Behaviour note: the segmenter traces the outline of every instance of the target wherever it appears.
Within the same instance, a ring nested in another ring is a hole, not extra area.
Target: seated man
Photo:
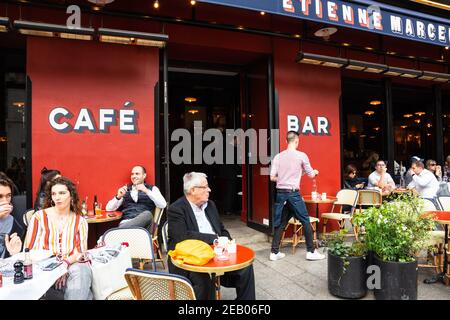
[[[11,214],[13,207],[11,204],[13,188],[13,184],[11,180],[5,177],[0,180],[0,259],[8,257],[21,251],[22,245],[21,236],[23,236],[24,231]]]
[[[378,188],[382,190],[382,195],[388,195],[394,190],[396,186],[394,181],[389,173],[387,173],[387,168],[385,162],[382,160],[378,160],[376,163],[375,171],[370,174],[368,178],[368,188]]]
[[[414,161],[411,166],[412,176],[412,181],[408,184],[407,189],[416,189],[417,192],[421,197],[429,199],[436,204],[434,199],[439,188],[439,183],[437,179],[434,174],[430,171],[424,168],[424,163],[420,161]]]
[[[168,222],[169,250],[173,250],[178,242],[188,239],[197,239],[212,245],[215,239],[220,236],[225,236],[231,239],[229,232],[225,229],[219,218],[217,209],[213,201],[209,200],[209,194],[211,190],[208,185],[207,176],[203,173],[192,172],[184,175],[183,179],[185,196],[181,197],[168,207]],[[236,287],[237,297],[238,300],[255,300],[255,288],[253,268],[252,265],[240,270],[225,273],[221,278],[221,284],[226,287]],[[211,283],[210,276],[206,273],[199,273],[186,271],[174,266],[168,258],[169,272],[178,274],[187,277],[192,283],[197,299],[202,300],[214,298],[214,288]]]
[[[131,175],[131,180],[132,184],[123,186],[118,189],[117,194],[114,198],[110,200],[106,206],[106,211],[114,211],[118,210],[123,212],[123,216],[119,226],[123,228],[128,227],[138,227],[149,228],[152,222],[152,212],[155,207],[161,208],[165,208],[167,204],[164,198],[157,187],[145,183],[146,171],[143,166],[136,166],[132,168]]]

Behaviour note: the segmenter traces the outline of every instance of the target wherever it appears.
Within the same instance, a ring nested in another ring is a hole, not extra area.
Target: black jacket
[[[203,241],[211,245],[218,236],[226,236],[231,239],[229,232],[225,228],[220,220],[218,211],[214,202],[209,199],[205,212],[206,216],[210,223],[216,235],[203,233],[199,232],[198,225],[193,211],[190,204],[185,196],[183,196],[170,205],[167,212],[168,222],[169,250],[173,250],[178,242],[188,239],[195,239]]]

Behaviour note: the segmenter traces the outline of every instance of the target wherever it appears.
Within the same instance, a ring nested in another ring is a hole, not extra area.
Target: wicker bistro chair
[[[102,237],[102,241],[107,245],[118,245],[124,242],[128,242],[129,246],[131,258],[135,259],[139,259],[139,265],[140,269],[144,269],[145,262],[152,262],[153,270],[156,271],[156,266],[152,237],[148,230],[140,227],[131,227],[129,228],[114,228],[107,230]]]
[[[382,203],[382,194],[381,190],[362,189],[364,190],[358,190],[358,199],[357,204],[361,213],[364,209],[363,206],[366,207],[380,206]]]
[[[439,196],[438,199],[439,204],[440,204],[443,211],[450,211],[450,196]]]
[[[166,221],[163,225],[161,230],[163,243],[163,250],[166,254],[168,251],[168,221]]]
[[[151,230],[150,230],[152,237],[153,244],[155,248],[155,253],[156,251],[158,256],[155,260],[156,262],[160,262],[162,265],[164,269],[165,267],[164,258],[162,254],[161,247],[161,246],[158,239],[158,232],[162,217],[164,213],[164,208],[161,208],[155,207],[153,214],[153,221],[151,225]]]
[[[192,285],[188,279],[178,275],[166,273],[146,271],[130,268],[125,271],[125,278],[127,282],[134,299],[139,300],[195,300],[196,298]]]
[[[298,244],[305,242],[303,235],[303,226],[299,220],[294,217],[291,217],[286,226],[283,232],[280,242],[281,246],[285,243],[292,243],[292,253],[295,254],[295,250]],[[313,239],[316,244],[316,232],[318,225],[319,219],[314,217],[309,217],[310,222],[313,233]],[[287,230],[292,224],[293,228],[293,234],[291,239],[285,239],[285,234]],[[287,208],[282,209],[287,211]]]
[[[352,221],[352,215],[355,209],[358,199],[358,191],[349,189],[342,189],[336,194],[337,200],[333,204],[332,208],[330,213],[322,213],[321,216],[323,220],[323,234],[325,235],[327,232],[327,224],[329,220],[334,220],[338,222],[340,229],[345,229],[345,221]],[[349,213],[344,213],[343,210],[344,206],[348,206],[351,207]],[[339,207],[339,212],[335,212],[335,207]]]

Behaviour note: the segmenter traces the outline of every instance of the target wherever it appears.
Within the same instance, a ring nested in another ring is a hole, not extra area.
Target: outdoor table
[[[87,221],[90,225],[88,231],[88,248],[93,248],[96,246],[98,238],[101,235],[108,229],[112,227],[110,222],[113,222],[122,219],[122,212],[118,211],[108,211],[102,210],[102,215],[96,216],[93,211],[89,211],[85,217]],[[108,223],[105,225],[103,224]]]
[[[178,268],[193,272],[208,273],[211,277],[211,284],[215,287],[216,293],[216,299],[220,301],[220,280],[217,284],[216,278],[221,276],[226,272],[236,271],[247,267],[251,265],[254,259],[255,255],[253,250],[245,246],[237,244],[236,253],[228,253],[229,260],[220,260],[215,257],[206,264],[201,266],[193,265],[185,263],[181,263],[180,261],[171,258],[172,263]]]
[[[448,226],[450,223],[450,211],[429,211],[424,214],[432,214],[436,222],[444,225],[444,253],[443,272],[440,274],[430,279],[426,279],[424,283],[430,283],[441,282],[445,284],[445,285],[449,285],[450,275],[447,271],[448,265],[448,250],[449,252],[448,243]]]
[[[332,196],[327,196],[326,200],[321,198],[322,197],[318,197],[315,199],[311,199],[313,198],[309,195],[305,195],[304,197],[303,195],[304,202],[310,204],[315,204],[316,206],[315,210],[316,216],[319,220],[319,205],[322,204],[330,204],[334,203],[337,199],[336,197]],[[319,237],[319,227],[317,227],[316,230],[316,238],[319,244],[320,244]]]
[[[49,288],[53,286],[57,279],[66,274],[67,270],[63,264],[50,271],[44,271],[41,269],[52,261],[46,258],[43,260],[37,261],[37,259],[32,258],[33,264],[33,278],[26,280],[19,284],[13,284],[13,276],[9,276],[7,277],[3,275],[3,284],[0,290],[0,300],[38,300],[47,292]],[[23,259],[23,253],[19,253],[1,261],[14,263],[15,261]],[[29,251],[32,255],[37,251]]]

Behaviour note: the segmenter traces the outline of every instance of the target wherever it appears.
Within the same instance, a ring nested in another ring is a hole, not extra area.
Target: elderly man
[[[220,236],[225,236],[231,239],[229,232],[225,229],[219,218],[218,211],[213,201],[209,200],[209,194],[211,190],[208,185],[207,176],[203,173],[192,172],[184,175],[183,179],[185,196],[181,197],[168,207],[168,223],[169,249],[173,250],[178,242],[188,239],[197,239],[212,245],[215,239]],[[235,287],[238,300],[255,300],[255,289],[253,267],[250,266],[240,270],[226,273],[221,277],[221,284],[226,287]],[[174,266],[169,259],[169,271],[186,277],[192,282],[197,299],[202,300],[214,298],[214,290],[209,275],[205,273],[188,272]]]
[[[421,197],[429,199],[436,203],[434,199],[439,188],[439,183],[434,174],[430,171],[424,168],[423,162],[419,161],[414,161],[411,166],[412,176],[412,180],[407,187],[409,189],[415,189]]]
[[[11,180],[5,177],[0,180],[0,259],[13,255],[21,251],[22,243],[20,236],[23,236],[24,231],[11,214],[13,207],[11,204],[13,188],[13,184]]]
[[[118,189],[116,196],[109,201],[106,207],[106,211],[113,211],[118,210],[123,212],[123,218],[119,225],[120,228],[133,227],[141,227],[148,228],[152,222],[152,212],[155,207],[161,208],[165,208],[167,204],[164,198],[157,187],[145,183],[146,176],[146,169],[142,166],[139,165],[132,168],[131,175],[131,180],[132,184],[123,186]]]
[[[368,188],[378,188],[382,190],[382,195],[388,195],[394,190],[396,186],[394,181],[389,173],[387,173],[387,168],[385,162],[382,160],[378,160],[376,163],[375,171],[370,174],[368,178]]]

